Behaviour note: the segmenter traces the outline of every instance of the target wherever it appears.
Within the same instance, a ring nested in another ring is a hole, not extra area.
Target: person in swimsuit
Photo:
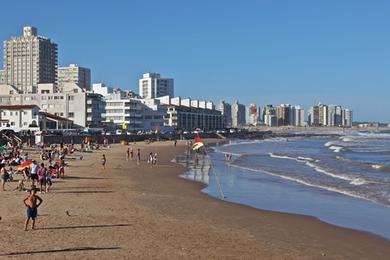
[[[34,229],[35,229],[35,221],[38,214],[38,207],[42,204],[43,200],[38,196],[36,194],[37,190],[36,190],[35,186],[32,186],[30,193],[28,197],[24,199],[24,203],[27,208],[27,218],[25,222],[25,229],[23,230],[27,231],[27,228],[30,220],[31,218],[32,222],[31,228]]]

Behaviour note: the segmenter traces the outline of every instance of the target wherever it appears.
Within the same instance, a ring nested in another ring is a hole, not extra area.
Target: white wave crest
[[[283,179],[299,183],[308,186],[318,188],[345,195],[356,198],[367,200],[376,203],[381,203],[377,201],[358,194],[343,190],[331,187],[314,184],[308,182],[297,178],[295,178],[288,176],[283,175],[263,169],[259,168],[255,169],[238,165],[233,164],[230,166],[234,167],[253,172],[263,173],[269,175],[282,178]]]
[[[329,147],[329,149],[334,151],[334,152],[338,153],[344,149],[344,147],[340,146],[333,145]]]

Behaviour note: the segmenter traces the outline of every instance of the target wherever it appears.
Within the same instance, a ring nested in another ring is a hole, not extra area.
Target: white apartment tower
[[[238,102],[239,101],[235,101],[231,106],[232,120],[232,127],[238,127],[242,126],[246,124],[246,107]]]
[[[160,98],[158,97],[168,96],[173,97],[174,95],[174,80],[170,78],[161,78],[159,73],[146,73],[144,75],[143,73],[143,78],[139,80],[139,94],[142,98],[147,99]]]
[[[4,83],[11,85],[17,89],[20,93],[35,93],[37,85],[40,83],[57,83],[57,70],[58,66],[57,61],[57,44],[53,43],[50,39],[38,35],[37,28],[28,26],[23,28],[23,36],[14,37],[10,40],[4,42],[3,46],[4,64]]]
[[[67,67],[62,67],[58,68],[58,83],[60,90],[61,90],[64,84],[67,83],[75,83],[81,88],[87,91],[91,91],[91,72],[89,68],[87,68],[81,67],[76,64],[71,64]]]

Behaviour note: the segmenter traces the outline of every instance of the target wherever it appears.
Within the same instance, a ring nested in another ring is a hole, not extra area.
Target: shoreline
[[[343,228],[349,230],[366,233],[370,235],[376,236],[382,239],[386,240],[390,242],[390,238],[384,236],[380,234],[365,230],[350,227],[339,224],[332,223],[318,217],[314,215],[302,213],[297,213],[286,210],[276,210],[253,206],[249,204],[242,202],[238,202],[225,199],[225,195],[218,192],[220,196],[204,191],[210,185],[201,181],[190,178],[186,173],[192,172],[195,170],[183,166],[184,162],[176,162],[177,160],[175,158],[175,163],[181,166],[185,169],[183,173],[179,174],[178,177],[187,181],[198,183],[201,186],[199,191],[203,194],[205,194],[214,199],[221,201],[251,208],[256,210],[272,212],[285,214],[289,214],[299,216],[310,217],[315,219],[323,223],[331,225],[335,227]],[[336,191],[336,196],[344,196],[348,199],[361,201],[363,203],[370,203],[376,206],[384,207],[388,207],[388,206],[372,201],[358,197],[348,196],[342,193],[337,193]],[[220,142],[211,144],[211,146],[215,146],[216,144],[221,145]],[[210,175],[210,170],[209,168],[207,175],[211,176]],[[271,177],[266,174],[261,174],[267,177]],[[316,187],[308,186],[311,188],[315,188]],[[212,160],[210,166],[212,168]],[[213,152],[210,148],[210,152]]]
[[[88,258],[101,259],[108,258],[127,259],[131,258],[186,259],[192,258],[211,259],[221,258],[234,259],[238,258],[253,259],[315,259],[325,257],[329,259],[386,259],[390,253],[390,241],[374,235],[331,225],[309,216],[267,211],[216,199],[202,192],[202,185],[179,177],[186,168],[170,161],[177,155],[182,154],[185,150],[185,143],[180,141],[177,148],[170,141],[149,144],[139,143],[130,145],[142,149],[142,161],[140,167],[133,161],[126,162],[124,155],[128,146],[114,145],[111,150],[104,150],[86,154],[82,161],[71,161],[67,174],[68,178],[62,181],[55,181],[52,193],[43,195],[44,202],[37,223],[38,230],[25,233],[21,229],[24,216],[20,201],[26,194],[8,191],[0,194],[0,228],[3,234],[0,239],[4,249],[0,256],[22,259],[27,255],[32,259],[38,259],[45,255],[52,259],[77,258]],[[145,160],[149,151],[158,152],[159,160],[157,167],[146,164]],[[107,172],[103,173],[98,162],[102,152],[108,157]],[[65,215],[65,211],[70,211],[70,216]],[[36,245],[30,241],[40,241]]]

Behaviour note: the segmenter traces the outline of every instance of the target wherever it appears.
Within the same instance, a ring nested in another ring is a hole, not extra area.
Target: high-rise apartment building
[[[277,107],[276,111],[277,121],[278,126],[285,126],[290,125],[291,119],[291,114],[290,109],[291,111],[291,106],[288,104],[281,104],[281,105]]]
[[[309,111],[308,118],[308,124],[312,126],[319,126],[319,106],[312,106]]]
[[[28,26],[23,28],[23,36],[14,37],[10,40],[4,42],[3,46],[4,76],[5,84],[11,85],[17,89],[20,93],[35,93],[37,85],[40,83],[57,83],[57,70],[58,66],[57,61],[57,44],[53,43],[50,39],[38,35],[37,28]]]
[[[0,70],[0,84],[5,84],[5,70]]]
[[[238,101],[236,101],[232,104],[231,108],[232,116],[232,127],[238,127],[242,126],[246,124],[246,109],[245,105],[240,104]]]
[[[352,110],[351,110],[347,108],[343,110],[344,119],[343,124],[343,126],[350,127],[352,127],[353,118],[353,114]]]
[[[232,126],[232,116],[231,105],[228,103],[224,101],[221,101],[219,105],[217,110],[221,111],[221,113],[223,116],[223,126],[229,128]]]
[[[319,104],[318,106],[319,112],[318,110],[319,116],[319,125],[322,126],[327,126],[329,124],[328,119],[329,121],[328,112],[328,106],[323,104]]]
[[[161,78],[160,74],[156,73],[145,73],[147,74],[143,74],[143,78],[139,80],[139,94],[142,98],[149,99],[157,98],[165,96],[173,97],[174,95],[174,80],[170,78]]]
[[[254,125],[258,125],[260,121],[260,108],[255,104],[250,104],[249,109],[249,124]]]
[[[91,72],[89,68],[87,68],[81,67],[76,64],[71,64],[67,67],[62,67],[58,68],[58,84],[60,91],[61,91],[64,84],[67,83],[74,83],[78,85],[78,86],[86,91],[90,91],[91,89]]]
[[[304,109],[299,106],[292,106],[291,109],[291,120],[290,124],[296,126],[304,126]]]

